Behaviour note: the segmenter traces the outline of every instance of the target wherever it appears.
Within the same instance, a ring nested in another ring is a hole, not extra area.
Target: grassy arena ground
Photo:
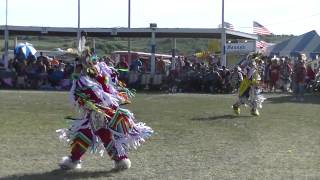
[[[270,94],[259,118],[249,116],[249,109],[242,109],[241,116],[234,116],[230,107],[235,99],[234,95],[175,94],[138,94],[129,107],[136,115],[136,117],[151,126],[156,132],[139,150],[130,152],[130,157],[133,167],[129,170],[121,172],[112,172],[112,163],[108,157],[85,156],[83,169],[76,171],[62,171],[58,170],[57,164],[61,156],[68,154],[68,149],[58,142],[55,130],[67,125],[64,117],[69,115],[73,116],[72,108],[67,105],[68,97],[66,92],[16,91],[0,91],[0,140],[0,180],[7,179],[114,179],[257,179],[320,179],[320,119],[319,115],[320,101],[320,96],[307,96],[305,102],[292,102],[288,96],[279,94]]]

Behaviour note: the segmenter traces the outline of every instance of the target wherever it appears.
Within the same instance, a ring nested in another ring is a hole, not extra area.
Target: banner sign
[[[225,49],[227,53],[232,53],[245,52],[243,53],[254,52],[255,50],[255,42],[247,42],[245,43],[229,43],[225,44]]]

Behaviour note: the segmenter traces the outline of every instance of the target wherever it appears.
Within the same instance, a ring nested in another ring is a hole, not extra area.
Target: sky
[[[236,30],[249,33],[252,33],[252,25],[255,20],[267,28],[274,34],[288,34],[299,35],[315,29],[320,34],[320,0],[225,0],[225,21],[233,24]],[[150,23],[157,23],[158,28],[217,28],[221,21],[221,12],[222,0],[131,0],[131,28],[148,27]],[[78,0],[8,0],[8,25],[32,26],[55,27],[77,27],[78,23],[77,18]],[[80,0],[81,12],[81,27],[102,27],[106,28],[121,27],[128,27],[128,0]],[[0,0],[0,25],[5,25],[6,0]]]

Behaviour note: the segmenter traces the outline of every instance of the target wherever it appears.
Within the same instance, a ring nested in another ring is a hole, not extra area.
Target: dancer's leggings
[[[71,145],[71,159],[74,161],[80,160],[80,159],[85,153],[92,143],[93,139],[93,135],[91,130],[88,128],[84,129],[80,129],[74,139],[72,144]],[[106,150],[111,159],[116,160],[120,160],[124,158],[126,158],[126,156],[119,156],[115,147],[114,142],[112,138],[112,134],[109,129],[101,128],[95,132],[95,135],[99,137],[103,143]]]
[[[235,107],[239,107],[244,104],[245,104],[249,105],[252,109],[256,109],[257,107],[257,103],[254,97],[252,96],[256,96],[257,92],[251,87],[250,87],[244,91],[244,93],[240,96],[239,97],[239,98],[234,105]],[[248,98],[251,97],[250,99]]]

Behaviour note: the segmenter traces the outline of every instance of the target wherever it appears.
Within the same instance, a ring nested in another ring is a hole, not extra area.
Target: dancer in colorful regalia
[[[241,64],[242,71],[244,79],[242,81],[240,85],[238,97],[238,99],[234,105],[232,106],[235,113],[235,114],[239,115],[240,113],[240,106],[243,105],[248,105],[251,109],[251,115],[258,116],[260,115],[258,108],[262,108],[262,104],[265,99],[260,93],[261,91],[259,88],[259,86],[261,79],[257,66],[256,61],[260,60],[260,59],[251,54]]]
[[[131,162],[128,157],[128,150],[135,149],[153,133],[152,129],[141,122],[136,122],[136,119],[130,111],[121,107],[121,105],[130,103],[130,98],[134,97],[134,92],[128,90],[123,83],[117,80],[117,73],[115,69],[107,66],[104,62],[97,62],[96,56],[91,56],[88,50],[76,63],[75,71],[73,77],[73,83],[70,92],[70,100],[79,113],[79,117],[71,123],[70,127],[57,130],[60,140],[71,146],[71,152],[69,156],[63,157],[59,165],[62,169],[77,169],[81,168],[82,162],[81,158],[87,151],[100,153],[102,156],[105,150],[110,157],[114,162],[114,169],[127,169],[131,167]]]

